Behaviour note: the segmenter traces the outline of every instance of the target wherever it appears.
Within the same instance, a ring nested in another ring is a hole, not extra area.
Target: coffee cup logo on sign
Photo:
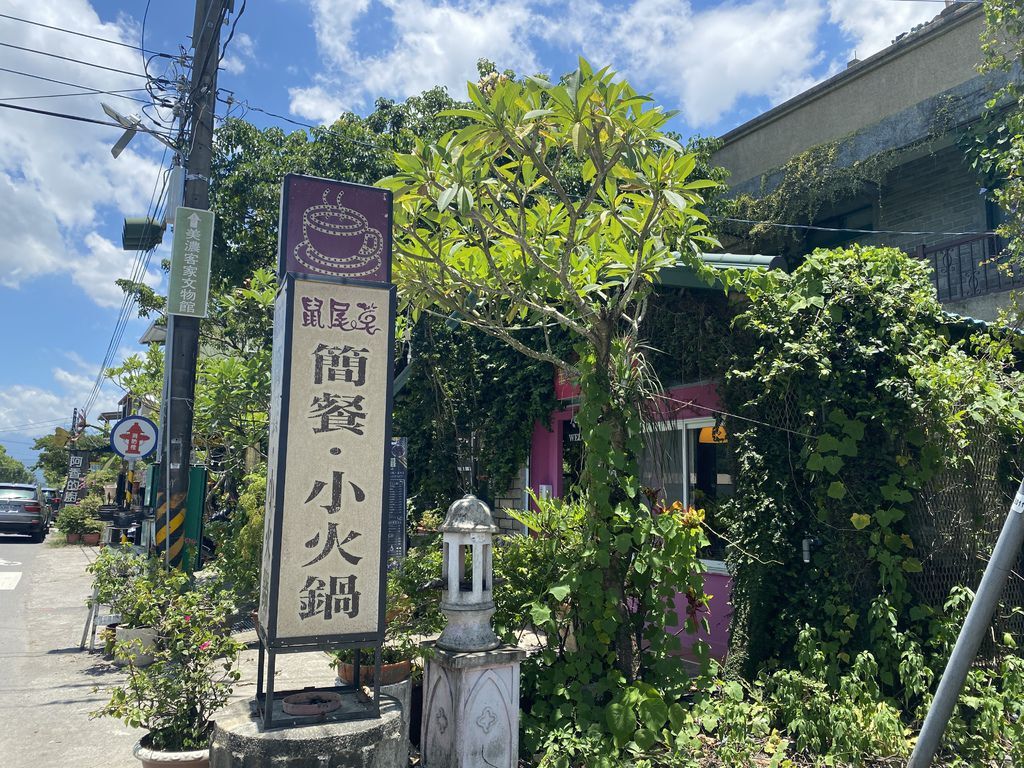
[[[322,274],[358,277],[374,274],[381,270],[385,239],[381,231],[370,226],[366,217],[358,211],[342,205],[343,191],[337,193],[334,206],[329,201],[330,189],[323,192],[323,204],[309,207],[304,211],[302,225],[303,239],[294,249],[293,254],[295,259],[306,268]]]

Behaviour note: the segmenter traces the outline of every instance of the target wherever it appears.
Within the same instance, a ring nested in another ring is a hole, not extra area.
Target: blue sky
[[[250,108],[256,107],[308,123],[331,122],[343,109],[365,114],[378,96],[400,99],[440,83],[460,97],[481,56],[523,73],[567,71],[581,54],[597,65],[609,64],[667,108],[680,111],[671,127],[683,134],[719,135],[842,69],[855,54],[862,59],[886,47],[895,36],[935,16],[944,6],[931,0],[740,0],[726,3],[695,0],[249,0],[220,67],[219,88],[235,97],[231,111],[261,126],[286,124]],[[31,439],[69,422],[72,409],[88,401],[105,356],[116,362],[135,351],[148,321],[129,319],[118,342],[116,331],[123,299],[114,281],[140,267],[135,254],[120,251],[122,217],[143,215],[168,162],[158,141],[140,134],[117,160],[108,153],[120,130],[0,108],[0,352],[0,445],[27,463],[32,463]],[[145,91],[100,95],[57,96],[80,89],[40,77],[111,92],[141,88],[144,57],[138,50],[27,24],[28,20],[171,54],[187,43],[192,29],[192,3],[175,0],[5,0],[1,5],[0,30],[0,80],[0,102],[106,120],[99,103],[105,100],[124,115],[139,111]],[[113,408],[121,393],[107,382],[94,399],[91,416]],[[152,257],[144,277],[155,288],[163,283],[157,266],[166,253],[163,245]],[[157,58],[149,66],[150,75],[172,74],[167,59]],[[33,51],[73,58],[109,69],[67,61]],[[235,0],[235,18],[243,0]]]

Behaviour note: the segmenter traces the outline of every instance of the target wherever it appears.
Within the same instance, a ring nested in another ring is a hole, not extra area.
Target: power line
[[[1,46],[21,51],[36,54],[95,68],[120,74],[137,77],[144,79],[148,79],[147,75],[98,64],[53,53],[16,45],[4,42],[0,42]]]
[[[991,231],[961,231],[957,232],[929,231],[874,230],[847,228],[836,228],[813,225],[793,224],[728,217],[717,217],[714,221],[725,221],[745,224],[771,226],[779,228],[845,233],[919,236],[939,235],[944,236],[993,236],[997,233]]]
[[[37,109],[16,105],[4,103],[0,103],[0,108],[6,108],[76,121],[121,128],[125,127],[114,122],[101,120],[63,113]]]
[[[238,22],[246,10],[247,4],[247,0],[242,0],[242,4],[240,9],[233,21],[232,26],[226,39],[221,48],[218,58],[218,65],[223,61],[228,45],[233,38]]]
[[[68,34],[114,45],[141,51],[145,53],[157,53],[157,55],[169,56],[169,54],[164,54],[147,50],[143,47],[133,45],[108,38],[100,37],[82,32],[18,17],[8,14],[0,13],[0,17],[19,22]]]
[[[18,96],[0,97],[0,101],[6,102],[26,100],[83,96],[102,94],[115,95],[125,99],[148,105],[152,102],[146,99],[125,95],[125,94],[134,92],[143,91],[147,89],[141,88],[136,89],[126,89],[114,91],[110,91],[94,89],[88,89],[71,92]]]
[[[21,424],[8,427],[0,428],[0,433],[12,432],[16,432],[37,427],[46,426],[63,423],[66,420],[63,418],[50,419],[52,420]]]
[[[118,95],[123,92],[131,92],[147,90],[147,88],[124,89],[119,91],[106,90],[82,84],[57,79],[3,67],[0,67],[0,72],[4,72],[55,84],[71,87],[90,90],[88,91],[99,94]]]
[[[124,130],[125,126],[115,122],[95,119],[77,115],[33,108],[7,103],[0,102],[0,108],[11,109],[36,114],[87,123],[119,128]],[[169,140],[171,139],[164,134],[150,129],[144,126],[140,126],[138,130]]]
[[[109,342],[92,389],[86,402],[85,413],[90,411],[98,398],[106,376],[106,370],[111,363],[121,342],[130,315],[135,303],[134,295],[126,292]],[[157,176],[147,210],[147,217],[152,218],[162,204],[167,187],[168,177],[166,173]],[[135,262],[129,278],[130,282],[140,282],[148,267],[152,252],[140,250],[136,254]],[[167,147],[165,147],[160,163],[161,167],[166,159]],[[159,184],[163,178],[163,186]],[[159,186],[160,192],[156,192]]]

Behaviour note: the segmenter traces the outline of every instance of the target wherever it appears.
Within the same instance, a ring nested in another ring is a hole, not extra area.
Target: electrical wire
[[[218,58],[218,67],[223,60],[229,43],[230,43],[233,38],[238,22],[246,10],[247,4],[247,0],[242,0],[242,4],[232,23],[232,26],[226,39],[221,48]]]
[[[135,303],[134,295],[126,292],[109,342],[92,389],[86,401],[84,413],[88,414],[97,400],[106,377],[106,371],[116,354]],[[156,178],[147,211],[147,218],[153,218],[163,202],[168,182],[168,173],[165,171]],[[140,249],[137,253],[133,269],[129,278],[130,282],[139,282],[146,272],[153,251],[144,251]],[[160,162],[161,168],[166,160],[167,151],[165,146]]]
[[[713,221],[726,221],[736,223],[755,225],[773,226],[779,228],[846,233],[896,235],[921,236],[937,235],[946,236],[995,236],[995,232],[986,230],[982,231],[958,231],[954,232],[938,231],[912,231],[890,230],[877,230],[846,228],[836,228],[813,225],[793,224],[726,217],[716,217]]]
[[[53,58],[120,74],[147,79],[145,74],[133,72],[96,63],[39,50],[4,42],[0,42],[0,46]]]
[[[125,99],[146,105],[151,107],[151,101],[135,97],[124,94],[146,90],[143,88],[136,89],[126,89],[115,91],[110,91],[94,89],[89,89],[71,92],[18,96],[0,97],[0,101],[6,102],[53,98],[58,98],[104,94],[114,95]]]
[[[4,108],[61,118],[81,122],[121,128],[125,127],[113,121],[107,121],[70,114],[31,108],[18,105],[4,103],[0,103],[0,108]]]
[[[142,91],[148,91],[148,87],[143,87],[130,89],[108,90],[97,88],[87,85],[53,78],[4,67],[0,67],[0,72],[4,72],[50,83],[77,88],[84,89],[91,93],[118,96],[145,103],[149,103],[144,100],[136,99],[132,97],[122,96],[122,93]]]
[[[713,221],[769,226],[784,228],[843,233],[916,236],[950,236],[954,237],[979,236],[992,236],[997,234],[989,230],[948,232],[942,231],[926,231],[876,230],[826,227],[814,225],[792,224],[727,217],[716,217]],[[384,148],[378,145],[360,140],[335,131],[327,126],[317,126],[281,115],[251,104],[246,100],[234,102],[243,105],[246,110],[260,113],[296,126],[336,136],[352,144],[380,151]],[[573,196],[574,199],[581,200],[581,197]]]
[[[60,424],[64,422],[66,418],[56,418],[50,420],[28,423],[1,428],[0,429],[0,433],[17,432],[38,427],[49,426],[56,424]]]
[[[168,56],[171,55],[147,50],[143,47],[133,45],[108,38],[101,37],[62,27],[46,24],[15,16],[8,14],[0,13],[0,17],[19,22],[64,33],[101,42],[158,55]]]

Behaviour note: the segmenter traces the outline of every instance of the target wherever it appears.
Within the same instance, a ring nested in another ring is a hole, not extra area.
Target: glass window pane
[[[680,429],[655,430],[645,436],[645,446],[640,459],[641,486],[656,490],[658,500],[670,505],[676,501],[683,501],[683,489],[684,475],[682,457],[682,434]]]

